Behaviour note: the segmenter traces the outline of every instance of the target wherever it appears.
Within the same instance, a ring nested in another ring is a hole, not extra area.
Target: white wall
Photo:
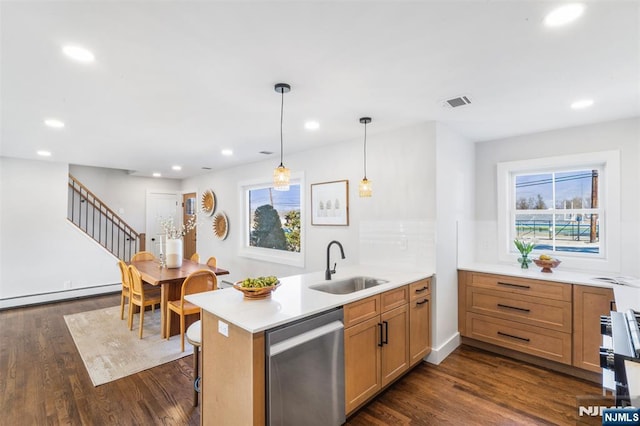
[[[457,231],[459,222],[469,220],[473,217],[474,199],[474,144],[456,134],[442,124],[437,124],[437,141],[435,153],[436,163],[436,236],[436,278],[432,293],[432,318],[435,326],[432,330],[432,345],[434,349],[428,359],[430,362],[439,363],[459,344],[458,322],[457,273]]]
[[[486,142],[476,144],[476,214],[475,218],[478,230],[476,260],[493,262],[497,261],[497,243],[495,239],[497,226],[496,165],[500,162],[523,160],[546,157],[613,150],[620,150],[621,186],[621,227],[623,231],[619,242],[622,254],[620,274],[640,276],[640,244],[640,198],[637,193],[640,181],[640,118],[627,119],[579,127],[562,129],[534,134]]]
[[[183,181],[183,191],[197,189],[199,195],[208,188],[214,191],[217,200],[216,211],[224,211],[228,217],[230,231],[226,240],[220,241],[213,235],[210,218],[204,218],[198,229],[197,249],[201,257],[216,256],[219,264],[232,272],[225,280],[239,280],[247,276],[271,274],[278,275],[288,275],[326,269],[326,245],[333,240],[339,240],[344,246],[346,259],[340,260],[337,251],[331,256],[338,264],[337,271],[343,265],[370,261],[360,257],[359,227],[362,223],[389,222],[400,223],[435,222],[435,185],[434,181],[435,159],[435,123],[419,125],[383,134],[376,134],[370,127],[367,142],[367,176],[373,183],[373,198],[362,198],[358,197],[358,184],[363,175],[362,164],[363,147],[362,140],[355,140],[293,155],[285,155],[284,163],[295,174],[303,171],[307,196],[305,204],[307,209],[304,214],[306,262],[304,268],[264,262],[238,256],[241,240],[240,183],[260,179],[269,182],[278,160],[275,156],[261,162],[221,171]],[[309,189],[312,183],[349,179],[349,201],[350,226],[310,226]],[[432,271],[434,264],[429,264],[428,259],[435,257],[427,255],[417,259],[413,267]],[[428,248],[433,253],[434,247]]]
[[[0,307],[11,306],[15,303],[25,304],[16,298],[27,295],[50,294],[42,298],[35,297],[31,300],[53,300],[69,296],[69,285],[74,289],[100,286],[121,282],[115,258],[71,225],[67,218],[68,164],[45,161],[30,161],[6,158],[0,158],[0,192],[2,200],[0,211]],[[62,292],[55,295],[49,293]],[[65,282],[71,283],[65,287]]]

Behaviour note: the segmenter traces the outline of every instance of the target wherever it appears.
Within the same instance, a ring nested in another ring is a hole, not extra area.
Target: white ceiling
[[[280,95],[272,88],[277,82],[291,83],[292,91],[284,96],[284,141],[286,166],[287,154],[363,137],[360,116],[373,116],[367,132],[373,144],[376,133],[431,120],[441,121],[470,140],[481,141],[640,115],[640,3],[636,1],[588,1],[583,17],[567,27],[551,29],[542,24],[543,17],[559,2],[539,1],[429,1],[417,2],[301,1],[213,2],[85,1],[1,2],[0,7],[1,64],[1,156],[38,160],[37,149],[52,151],[49,161],[124,169],[146,176],[157,170],[165,177],[181,178],[206,172],[201,167],[219,169],[266,159],[259,151],[273,151],[274,168],[279,162]],[[60,52],[63,44],[81,44],[95,53],[96,61],[90,64],[74,63]],[[473,104],[455,109],[442,108],[442,100],[468,94]],[[586,96],[595,99],[594,107],[579,111],[570,110],[569,103]],[[42,124],[49,116],[65,121],[65,129],[51,129]],[[318,119],[321,129],[310,133],[302,127],[306,119]],[[222,148],[234,149],[232,158],[219,155]],[[184,167],[180,173],[170,170],[175,163]]]

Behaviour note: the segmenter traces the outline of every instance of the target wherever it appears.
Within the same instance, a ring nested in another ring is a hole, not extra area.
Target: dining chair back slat
[[[131,259],[132,262],[148,260],[155,260],[155,257],[153,253],[146,251],[141,251],[134,254]]]

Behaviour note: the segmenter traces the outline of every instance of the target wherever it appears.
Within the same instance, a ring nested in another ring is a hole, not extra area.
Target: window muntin
[[[598,207],[599,181],[600,169],[596,166],[586,168],[539,173],[514,173],[512,182],[514,183],[513,196],[515,213],[512,220],[511,231],[513,238],[536,240],[535,250],[550,252],[579,253],[585,255],[599,255],[602,251],[600,242],[603,230],[600,219],[603,213]]]

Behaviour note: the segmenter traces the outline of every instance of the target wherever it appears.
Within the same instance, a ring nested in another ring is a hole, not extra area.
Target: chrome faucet
[[[327,249],[326,267],[325,276],[325,280],[331,280],[331,275],[336,273],[336,269],[337,263],[334,263],[334,265],[333,269],[330,269],[330,249],[333,244],[337,244],[339,246],[341,253],[341,258],[345,260],[345,256],[342,244],[339,242],[335,240],[333,240],[328,244]]]

